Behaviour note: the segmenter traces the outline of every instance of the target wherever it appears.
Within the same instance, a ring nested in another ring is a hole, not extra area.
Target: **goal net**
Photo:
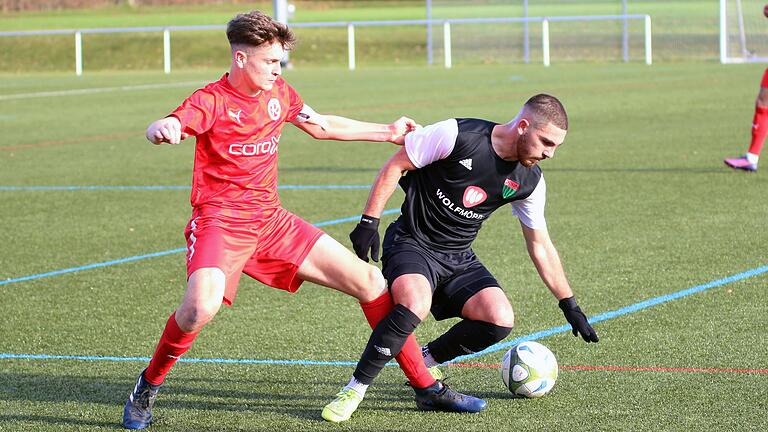
[[[504,18],[531,19],[531,21],[471,23],[456,23],[451,25],[452,54],[454,63],[541,63],[543,54],[541,17],[552,18],[548,25],[549,54],[554,62],[583,61],[641,61],[645,58],[644,21],[635,17],[631,19],[617,18],[624,13],[623,0],[431,0],[431,18],[436,20],[470,18]],[[435,57],[442,55],[442,29],[436,28],[433,32]],[[599,17],[618,17],[611,19],[594,20]]]
[[[768,62],[768,20],[763,13],[763,9],[766,4],[766,0],[720,0],[720,58],[722,63]]]

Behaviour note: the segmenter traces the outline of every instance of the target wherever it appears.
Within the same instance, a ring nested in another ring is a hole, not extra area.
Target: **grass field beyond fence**
[[[499,280],[515,308],[516,325],[507,342],[544,332],[538,340],[554,351],[562,368],[554,392],[539,400],[511,399],[495,370],[505,347],[445,368],[451,386],[486,399],[490,408],[476,416],[418,412],[400,370],[386,367],[351,421],[338,426],[323,423],[319,411],[348,379],[370,332],[355,300],[308,283],[294,296],[243,278],[234,308],[224,308],[169,376],[156,405],[154,430],[286,431],[375,430],[420,431],[693,431],[768,431],[768,347],[765,290],[768,285],[767,172],[749,174],[727,170],[721,159],[745,151],[757,83],[763,69],[760,65],[666,64],[650,66],[635,64],[554,64],[550,69],[535,65],[459,66],[451,70],[405,66],[348,71],[343,68],[296,68],[285,75],[315,110],[385,123],[405,114],[427,124],[451,117],[481,117],[505,123],[529,95],[544,91],[561,97],[570,113],[570,131],[556,158],[542,163],[548,186],[547,221],[583,310],[593,318],[601,341],[590,345],[556,329],[566,321],[527,257],[517,221],[503,208],[486,222],[474,249]],[[29,74],[0,76],[0,223],[0,291],[0,431],[112,430],[118,427],[123,406],[137,373],[145,366],[167,318],[182,297],[185,281],[182,231],[190,213],[188,200],[194,143],[154,147],[142,137],[148,123],[167,114],[198,86],[221,76],[223,65],[207,70],[181,71],[170,76],[154,71]],[[347,236],[364,204],[369,186],[381,164],[396,150],[391,144],[317,142],[287,125],[280,143],[280,185],[301,187],[280,190],[284,205],[347,245]],[[416,334],[425,343],[453,324],[427,318]],[[399,191],[386,208],[398,208],[402,195]]]
[[[0,15],[0,31],[199,25],[224,25],[235,13],[254,8],[272,12],[272,2],[257,2],[248,4],[200,5],[171,7],[107,8],[88,11],[67,11]],[[704,61],[711,62],[719,60],[717,2],[709,0],[629,0],[628,14],[648,14],[652,18],[654,62]],[[104,70],[163,70],[162,32],[116,34],[83,34],[84,68],[86,72]],[[551,23],[551,62],[622,62],[622,21]],[[486,24],[482,25],[453,25],[454,64],[523,64],[523,28],[521,24]],[[409,25],[391,28],[357,27],[357,67],[427,64],[426,27]],[[73,35],[0,37],[0,72],[74,71],[75,52]],[[389,20],[426,19],[424,1],[391,2],[298,2],[293,22]],[[228,63],[224,31],[171,32],[172,66],[174,70],[225,67]],[[297,67],[342,66],[347,64],[347,28],[296,29],[300,41],[291,60]],[[519,17],[523,15],[522,2],[479,1],[468,2],[434,1],[433,19],[460,18]],[[619,15],[621,11],[621,0],[564,1],[539,0],[530,2],[529,16]],[[628,21],[630,62],[644,61],[644,25],[642,21]],[[531,63],[541,63],[541,25],[534,22],[530,27]],[[433,31],[434,63],[442,66],[442,29],[438,24]],[[744,0],[745,13],[761,14],[762,4],[756,0]]]

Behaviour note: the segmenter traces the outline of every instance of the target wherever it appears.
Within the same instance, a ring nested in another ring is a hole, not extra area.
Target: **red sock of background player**
[[[166,324],[165,328],[148,367],[144,373],[144,377],[150,384],[157,385],[162,383],[169,370],[173,366],[180,356],[188,350],[199,333],[187,333],[181,330],[175,320],[175,310],[169,318]]]
[[[759,156],[764,144],[765,139],[768,134],[768,107],[756,106],[753,122],[752,134],[752,138],[749,149],[749,153]]]
[[[436,382],[429,372],[423,362],[421,349],[412,333],[406,340],[405,344],[400,352],[396,357],[398,363],[411,384],[415,388],[425,388],[431,386]],[[394,308],[394,304],[388,291],[379,297],[367,303],[360,303],[362,309],[371,327],[375,328],[379,321],[389,314]]]

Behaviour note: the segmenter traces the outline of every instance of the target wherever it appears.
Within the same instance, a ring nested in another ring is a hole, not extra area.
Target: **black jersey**
[[[484,221],[497,209],[505,204],[528,198],[542,179],[541,169],[536,164],[529,169],[516,161],[505,161],[498,156],[491,145],[491,132],[498,123],[477,119],[457,119],[441,123],[454,128],[454,120],[458,133],[453,129],[447,134],[443,133],[438,139],[451,139],[455,133],[455,143],[449,154],[436,157],[434,161],[422,167],[414,162],[419,169],[409,172],[401,178],[400,184],[406,195],[399,221],[399,230],[427,246],[437,250],[460,251],[468,249],[475,238]],[[416,145],[431,145],[428,137]]]

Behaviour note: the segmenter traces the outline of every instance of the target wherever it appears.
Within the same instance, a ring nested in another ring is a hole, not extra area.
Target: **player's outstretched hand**
[[[354,250],[358,257],[366,262],[369,262],[368,252],[371,251],[371,257],[375,262],[379,262],[379,254],[380,242],[378,230],[379,223],[379,219],[372,216],[362,215],[361,219],[349,236]]]
[[[585,342],[598,342],[599,339],[595,331],[589,323],[585,315],[577,304],[574,297],[569,297],[559,301],[559,307],[563,312],[567,321],[571,325],[573,336],[580,334]]]
[[[148,128],[146,132],[146,138],[154,144],[158,145],[164,142],[171,144],[177,144],[188,137],[188,134],[181,131],[181,124],[177,118],[171,116],[153,122]]]
[[[416,130],[423,127],[414,121],[414,120],[407,117],[401,117],[390,125],[389,126],[391,132],[391,136],[389,141],[395,144],[399,145],[403,145],[405,140],[405,135]]]

